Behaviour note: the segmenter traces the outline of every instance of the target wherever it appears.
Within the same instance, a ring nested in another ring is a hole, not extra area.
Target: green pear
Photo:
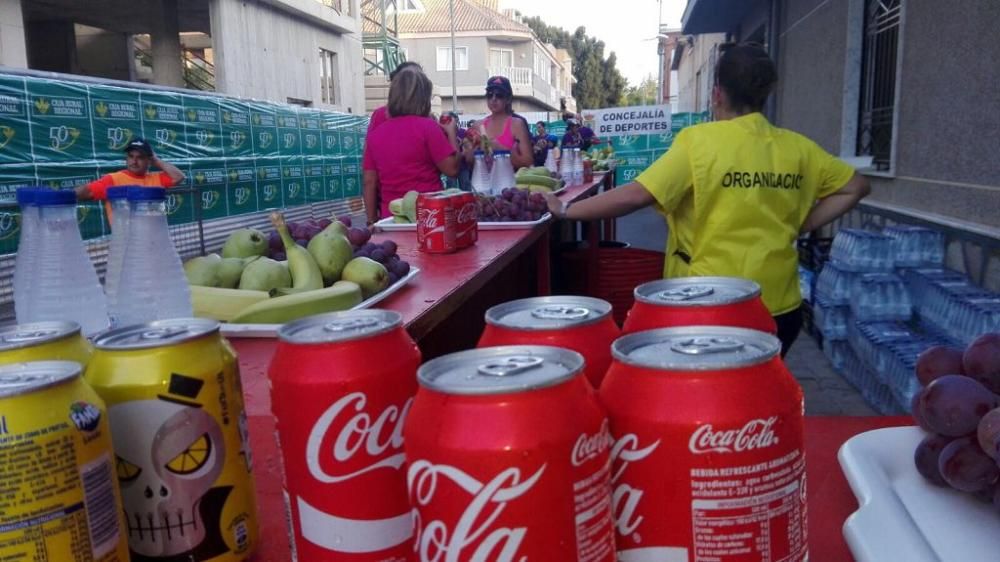
[[[388,271],[383,265],[367,257],[358,257],[349,261],[342,271],[341,279],[355,283],[360,286],[364,298],[368,298],[386,288],[389,283]]]
[[[214,253],[203,256],[199,256],[191,259],[184,263],[184,269],[189,285],[212,287],[220,287],[219,271],[222,259],[219,255]]]
[[[339,234],[346,237],[348,233],[348,227],[338,220],[334,219],[321,233],[327,232]]]
[[[404,195],[402,204],[401,205],[403,213],[411,222],[416,222],[416,203],[419,193],[416,191],[411,190]]]
[[[253,256],[248,258],[222,258],[218,270],[218,275],[220,282],[220,287],[227,288],[237,288],[239,284],[244,268],[253,261],[259,259],[259,256]]]
[[[228,237],[222,249],[222,258],[245,258],[255,256],[263,256],[267,254],[268,248],[268,238],[261,232],[255,229],[246,228],[233,231]]]
[[[353,247],[345,236],[334,231],[327,227],[308,242],[307,249],[319,266],[325,286],[340,280],[343,269],[353,257]],[[338,222],[330,224],[342,224]]]
[[[276,288],[291,287],[292,283],[291,277],[288,267],[282,263],[266,257],[262,257],[252,261],[244,267],[240,280],[239,288],[245,290],[269,291]]]

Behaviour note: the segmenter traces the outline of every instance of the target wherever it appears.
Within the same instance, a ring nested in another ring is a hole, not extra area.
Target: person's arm
[[[457,124],[453,119],[447,124],[438,124],[444,132],[446,138],[447,146],[441,145],[437,142],[433,142],[430,147],[431,154],[434,159],[435,165],[442,174],[451,177],[455,177],[459,174],[460,166],[459,155],[456,149],[458,145],[457,132]]]
[[[152,164],[154,165],[164,172],[170,178],[174,185],[178,185],[184,182],[186,178],[185,174],[176,166],[160,159],[155,155],[152,156]]]
[[[82,200],[97,199],[101,200],[106,198],[106,192],[108,188],[113,186],[113,181],[110,175],[105,175],[94,181],[76,188],[75,192],[78,200]]]
[[[374,170],[366,170],[363,171],[363,199],[365,207],[367,222],[369,226],[379,220],[380,216],[380,209],[378,200],[379,182],[378,173]]]
[[[811,209],[800,229],[800,233],[806,233],[817,229],[831,222],[849,211],[856,206],[858,202],[869,194],[871,190],[868,178],[855,172],[849,181],[837,191],[822,199]]]
[[[563,201],[551,193],[544,193],[549,210],[555,217],[572,220],[587,221],[620,217],[655,203],[655,199],[646,188],[636,182],[631,182],[625,185],[575,203],[564,205]]]
[[[534,159],[530,136],[523,120],[512,116],[511,128],[515,141],[512,152],[511,159],[514,168],[529,167],[534,165]]]

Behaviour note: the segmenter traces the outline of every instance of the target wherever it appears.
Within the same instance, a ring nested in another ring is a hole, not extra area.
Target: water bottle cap
[[[123,199],[127,197],[129,186],[116,186],[108,188],[106,192],[106,196],[108,200]]]
[[[127,199],[130,201],[161,201],[166,199],[166,188],[150,187],[141,187],[133,186],[128,189],[127,194]]]
[[[40,189],[35,192],[34,204],[42,206],[75,205],[77,201],[75,191],[71,190],[62,190]]]
[[[35,196],[37,192],[45,188],[33,187],[20,187],[16,189],[16,200],[18,204],[22,206],[26,204],[35,204]]]
[[[501,156],[505,155],[508,156],[512,153],[508,150],[494,150],[493,152],[494,156]]]

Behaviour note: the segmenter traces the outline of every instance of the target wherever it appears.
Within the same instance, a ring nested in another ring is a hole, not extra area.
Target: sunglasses
[[[503,93],[499,92],[488,92],[484,95],[486,99],[502,99],[500,100],[506,99],[507,96]]]

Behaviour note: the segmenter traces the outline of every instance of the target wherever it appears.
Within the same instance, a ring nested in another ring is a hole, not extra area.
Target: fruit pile
[[[550,192],[560,189],[564,185],[562,180],[558,179],[543,166],[537,167],[523,168],[519,169],[515,176],[516,182],[516,187],[525,190],[532,192]]]
[[[287,224],[279,212],[270,216],[276,230],[268,236],[254,229],[240,229],[231,234],[223,247],[221,256],[214,254],[195,258],[185,263],[185,269],[192,292],[192,304],[196,315],[240,323],[283,323],[303,316],[351,308],[406,276],[411,266],[398,256],[396,243],[390,240],[377,244],[370,241],[371,233],[367,228],[352,227],[349,216],[334,220],[313,220]]]
[[[539,220],[547,211],[546,199],[541,193],[530,193],[522,189],[514,188],[504,188],[499,196],[477,195],[477,201],[478,221],[483,222],[529,222]]]
[[[971,493],[984,501],[991,501],[1000,511],[1000,382],[1000,332],[981,335],[964,350],[940,346],[930,348],[917,357],[916,376],[925,387],[913,397],[912,413],[919,426],[930,433],[916,448],[914,458],[917,471],[931,483]]]

